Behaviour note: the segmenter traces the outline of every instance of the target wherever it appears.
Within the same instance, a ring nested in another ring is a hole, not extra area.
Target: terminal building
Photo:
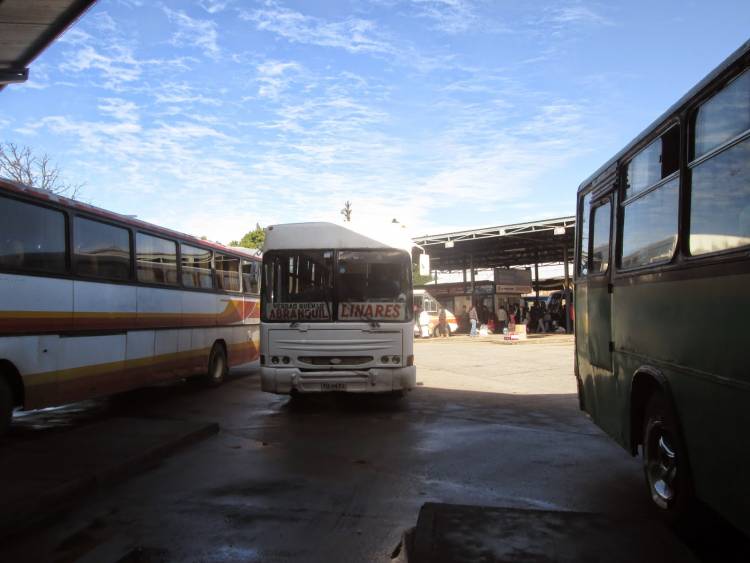
[[[557,290],[565,292],[571,289],[570,266],[573,259],[575,236],[575,217],[570,216],[544,220],[414,237],[413,262],[420,263],[420,255],[428,255],[433,280],[438,280],[438,275],[452,274],[459,280],[446,283],[432,283],[424,286],[443,306],[457,314],[474,304],[482,309],[496,312],[501,305],[507,309],[524,301],[528,304],[532,296],[538,299],[541,293]],[[549,266],[562,267],[562,275],[543,280],[539,276],[540,267],[549,271]],[[476,279],[479,270],[492,271],[491,279]]]

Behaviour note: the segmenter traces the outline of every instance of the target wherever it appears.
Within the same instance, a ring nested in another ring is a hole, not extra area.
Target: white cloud
[[[203,9],[212,14],[217,13],[223,11],[232,3],[231,0],[200,0],[199,4]]]
[[[395,49],[378,29],[374,21],[357,18],[348,18],[341,21],[331,22],[315,17],[310,16],[279,6],[272,4],[266,8],[241,13],[241,18],[256,24],[257,29],[275,33],[293,42],[328,47],[340,48],[353,53],[375,53],[384,54],[393,53]]]
[[[258,95],[266,98],[277,99],[282,92],[288,88],[292,80],[291,74],[296,74],[300,72],[301,68],[299,64],[295,62],[287,62],[272,60],[264,62],[257,66],[257,71],[258,75],[257,80],[259,84]]]
[[[201,49],[206,57],[217,60],[222,52],[218,45],[218,37],[217,24],[210,20],[203,20],[190,17],[182,11],[177,11],[164,7],[164,11],[170,20],[177,25],[177,31],[172,35],[171,42],[173,45],[181,47],[196,47]]]
[[[480,23],[479,16],[475,8],[474,2],[467,0],[410,0],[418,8],[417,15],[432,20],[434,28],[447,33],[452,34],[463,33],[474,27]]]

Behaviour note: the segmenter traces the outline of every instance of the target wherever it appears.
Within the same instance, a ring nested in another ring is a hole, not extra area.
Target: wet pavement
[[[572,367],[572,338],[556,336],[520,344],[505,344],[497,339],[473,340],[463,337],[415,343],[419,387],[406,398],[339,396],[309,397],[299,401],[260,392],[257,372],[239,373],[217,390],[186,384],[149,389],[106,400],[23,416],[7,442],[30,441],[116,416],[220,423],[219,434],[175,454],[153,470],[87,498],[57,520],[0,546],[0,560],[186,561],[388,561],[406,529],[415,525],[421,507],[428,502],[565,513],[603,514],[610,519],[649,527],[649,541],[668,544],[682,540],[653,519],[645,498],[640,464],[601,432],[578,409]],[[711,532],[718,542],[688,546],[702,561],[727,560],[746,545],[721,524]]]

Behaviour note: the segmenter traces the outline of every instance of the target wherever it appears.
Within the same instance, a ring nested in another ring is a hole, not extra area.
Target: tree
[[[26,146],[21,147],[12,142],[0,143],[0,177],[5,177],[22,184],[75,199],[84,184],[71,184],[61,179],[59,169],[52,162],[49,156],[45,153],[41,155],[35,155],[30,147]]]
[[[344,208],[339,212],[344,216],[344,221],[347,222],[351,222],[352,209],[352,205],[350,201],[346,200]]]
[[[237,246],[254,249],[261,249],[263,245],[265,237],[264,229],[257,223],[254,230],[250,231],[243,236],[241,240],[234,240],[229,243],[229,246]]]

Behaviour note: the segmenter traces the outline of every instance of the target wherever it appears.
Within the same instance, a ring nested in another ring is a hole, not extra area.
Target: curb
[[[120,463],[100,469],[94,469],[91,473],[49,489],[39,496],[24,502],[22,506],[9,506],[3,507],[5,514],[0,517],[0,539],[21,534],[33,526],[43,523],[71,508],[85,496],[103,488],[110,487],[154,466],[160,461],[182,448],[219,432],[219,424],[214,422],[206,424],[194,430],[181,435],[175,439],[145,450],[141,453],[127,458]]]

